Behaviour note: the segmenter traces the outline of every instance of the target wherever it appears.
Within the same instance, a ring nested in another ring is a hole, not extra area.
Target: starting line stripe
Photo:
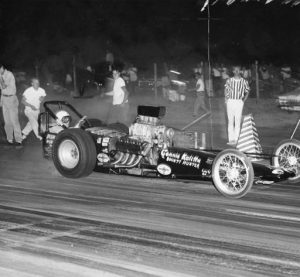
[[[283,216],[279,215],[271,214],[262,213],[254,212],[242,211],[231,209],[226,209],[226,211],[231,212],[238,214],[243,214],[252,216],[263,217],[274,219],[288,220],[293,221],[300,222],[300,217]]]

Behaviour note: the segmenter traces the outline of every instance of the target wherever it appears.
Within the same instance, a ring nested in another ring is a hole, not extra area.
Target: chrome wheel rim
[[[65,140],[59,145],[58,152],[58,157],[61,165],[66,168],[68,169],[72,169],[74,168],[78,165],[79,161],[79,150],[77,146],[74,141],[70,140]]]
[[[289,143],[283,145],[278,149],[278,153],[276,153],[277,158],[277,162],[276,166],[278,166],[290,171],[294,172],[297,176],[299,174],[300,158],[300,148],[295,144]]]
[[[239,193],[245,189],[249,180],[249,169],[246,164],[244,159],[236,155],[232,154],[226,154],[217,161],[216,165],[216,169],[217,169],[215,177],[220,189],[228,194],[234,195]]]

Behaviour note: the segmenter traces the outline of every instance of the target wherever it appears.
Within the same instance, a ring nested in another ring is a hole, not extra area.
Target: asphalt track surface
[[[0,146],[0,276],[132,276],[171,276],[300,276],[300,184],[289,184],[285,182],[269,185],[255,185],[247,196],[238,200],[227,199],[219,194],[210,182],[159,179],[96,173],[82,179],[67,179],[60,176],[54,168],[51,161],[43,160],[39,143],[32,143],[19,148]]]

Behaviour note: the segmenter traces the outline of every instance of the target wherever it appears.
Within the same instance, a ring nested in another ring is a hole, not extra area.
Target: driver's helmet
[[[68,128],[71,122],[71,117],[69,113],[63,110],[56,112],[56,117],[57,117],[56,121],[59,126],[64,126]]]

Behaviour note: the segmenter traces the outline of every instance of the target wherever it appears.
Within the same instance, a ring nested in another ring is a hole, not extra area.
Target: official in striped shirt
[[[233,66],[233,72],[234,76],[226,81],[225,88],[225,101],[227,110],[228,124],[228,144],[235,145],[237,142],[239,137],[242,114],[244,103],[248,97],[250,90],[249,86],[248,81],[241,77],[241,66]]]

